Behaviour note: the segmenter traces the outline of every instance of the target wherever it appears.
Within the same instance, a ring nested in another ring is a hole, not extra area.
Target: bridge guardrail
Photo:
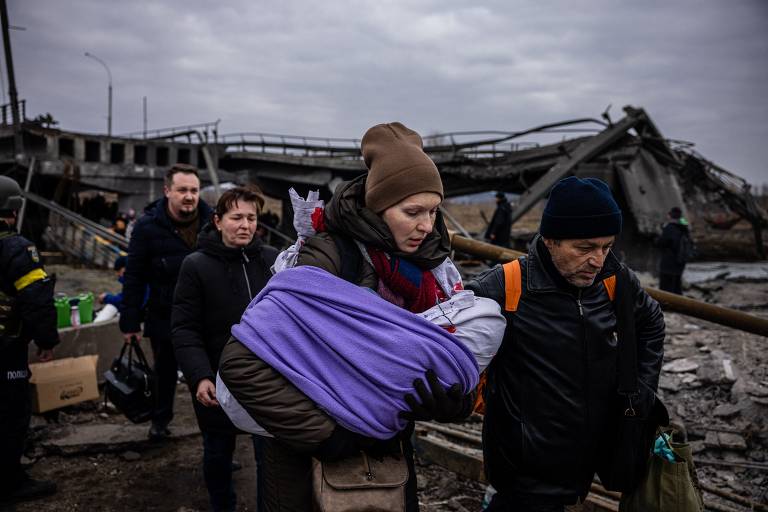
[[[96,266],[111,269],[117,257],[124,254],[128,247],[128,240],[123,236],[115,233],[95,222],[67,209],[52,201],[43,198],[31,192],[22,192],[28,200],[49,210],[49,223],[46,234],[61,250],[72,256]]]

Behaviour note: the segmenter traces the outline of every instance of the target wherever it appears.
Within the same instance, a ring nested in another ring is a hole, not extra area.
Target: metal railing
[[[128,240],[123,236],[115,233],[95,222],[69,210],[54,202],[43,198],[31,192],[23,192],[25,198],[49,211],[49,224],[46,230],[46,235],[64,252],[82,261],[101,268],[113,268],[115,261],[120,255],[124,255],[128,247]]]
[[[180,137],[187,137],[191,143],[191,137],[195,132],[199,133],[202,137],[201,143],[216,142],[218,138],[218,126],[221,120],[217,119],[216,121],[162,128],[152,129],[131,132],[118,136],[126,138],[135,138],[140,137],[146,139],[172,139]]]
[[[443,155],[459,155],[473,159],[502,157],[518,151],[540,147],[538,142],[525,142],[514,140],[522,136],[534,133],[548,133],[593,134],[602,131],[606,124],[596,119],[584,118],[558,123],[543,125],[530,129],[517,132],[495,131],[464,131],[430,135],[424,137],[424,148],[427,153],[438,156]],[[227,133],[217,138],[217,144],[224,147],[230,153],[235,151],[310,157],[360,159],[360,139],[301,136],[258,132]],[[590,123],[598,123],[599,127],[591,127],[579,126]]]
[[[13,120],[9,124],[9,115],[11,111],[12,106],[11,102],[6,104],[0,105],[0,115],[2,119],[2,125],[6,126],[12,124]],[[17,105],[19,108],[20,120],[22,121],[26,120],[26,100],[22,99],[17,101]]]

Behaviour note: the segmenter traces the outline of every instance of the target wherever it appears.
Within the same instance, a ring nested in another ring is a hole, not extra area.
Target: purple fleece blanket
[[[433,369],[444,387],[458,382],[466,394],[478,384],[478,368],[472,353],[448,332],[408,311],[391,304],[370,291],[347,282],[315,267],[304,266],[283,271],[272,277],[268,284],[250,304],[238,324],[232,327],[232,334],[254,353],[279,372],[345,428],[367,436],[382,439],[391,437],[406,426],[406,422],[398,417],[398,411],[409,409],[403,398],[408,392],[418,397],[413,387],[414,378],[423,378],[426,369]]]

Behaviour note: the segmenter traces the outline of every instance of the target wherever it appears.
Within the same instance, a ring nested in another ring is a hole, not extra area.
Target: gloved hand
[[[447,389],[443,388],[433,370],[428,370],[425,375],[430,388],[429,391],[421,378],[414,381],[414,386],[420,399],[420,404],[410,393],[404,397],[411,410],[399,412],[399,416],[409,421],[425,421],[434,420],[440,422],[449,422],[458,420],[468,416],[471,412],[471,408],[474,402],[472,394],[463,395],[460,384],[454,384]]]

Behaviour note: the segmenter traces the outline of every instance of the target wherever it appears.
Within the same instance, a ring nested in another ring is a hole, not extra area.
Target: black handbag
[[[128,344],[124,344],[119,355],[113,362],[109,370],[104,373],[105,383],[105,401],[108,400],[133,423],[140,423],[150,420],[156,405],[157,395],[155,374],[149,365],[137,339],[133,337]]]
[[[634,490],[646,474],[653,441],[659,426],[669,425],[669,417],[666,408],[657,396],[653,396],[653,403],[648,411],[639,411],[638,402],[640,394],[637,363],[637,346],[634,315],[634,291],[628,268],[623,264],[617,276],[615,309],[616,307],[618,348],[618,408],[616,416],[603,445],[606,449],[602,451],[597,473],[603,486],[608,490],[626,493]]]

